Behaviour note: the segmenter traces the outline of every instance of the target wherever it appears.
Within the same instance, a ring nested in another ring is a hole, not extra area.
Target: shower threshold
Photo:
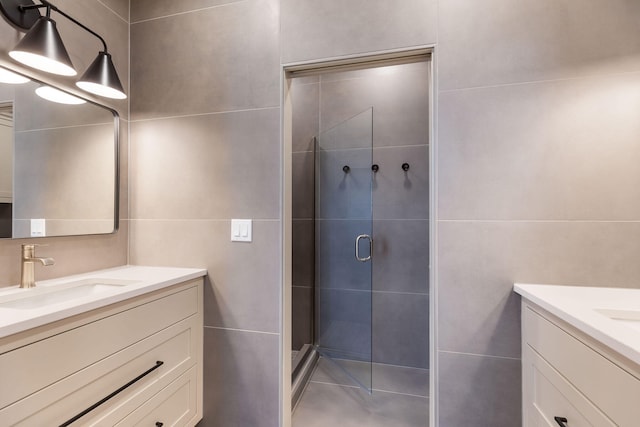
[[[292,391],[291,395],[292,399],[291,406],[293,412],[303,392],[311,377],[319,358],[319,354],[313,346],[309,344],[305,344],[297,354],[292,363]]]

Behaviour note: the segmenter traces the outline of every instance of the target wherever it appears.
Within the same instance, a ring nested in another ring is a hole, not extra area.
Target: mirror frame
[[[36,83],[52,87],[65,93],[83,100],[89,103],[107,110],[112,113],[114,126],[114,169],[114,211],[113,209],[114,219],[113,230],[108,233],[94,233],[61,235],[20,237],[0,238],[0,240],[38,239],[60,237],[111,235],[115,234],[119,231],[120,223],[120,128],[120,115],[115,109],[99,103],[77,93],[69,91],[67,88],[60,87],[58,83],[52,83],[46,82],[21,70],[17,70],[3,62],[0,62],[0,67],[26,78]]]

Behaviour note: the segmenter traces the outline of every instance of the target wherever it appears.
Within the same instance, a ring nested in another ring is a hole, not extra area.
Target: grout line
[[[430,220],[427,218],[414,218],[416,219],[408,218],[374,218],[373,220],[374,222],[379,221],[420,221],[427,222]]]
[[[428,291],[426,292],[415,292],[395,291],[376,290],[372,290],[373,293],[384,294],[391,294],[406,295],[427,296],[429,295]]]
[[[409,396],[424,399],[429,399],[429,396],[418,395],[409,393],[396,392],[382,389],[372,388],[372,391],[378,392],[398,395],[405,396]],[[335,386],[354,389],[361,390],[361,387],[352,385],[344,384],[333,383],[315,380],[311,380],[308,382],[312,383],[326,385],[331,386]]]
[[[450,219],[448,220],[438,219],[437,223],[640,223],[640,220],[590,220],[586,219],[578,220],[550,220],[506,219]]]
[[[374,222],[381,221],[424,221],[429,221],[428,218],[392,218],[368,218],[364,217],[352,218],[330,218],[318,217],[314,219],[317,221],[331,222],[330,221],[336,222],[341,221],[347,222],[350,221],[368,221],[370,220]],[[499,220],[495,222],[500,222]]]
[[[130,120],[131,123],[138,123],[154,121],[175,119],[216,115],[229,114],[247,112],[279,109],[279,106],[270,106],[266,107],[232,110],[218,111],[213,112],[197,113],[183,115],[169,116],[163,116],[144,119]]]
[[[409,148],[420,148],[424,147],[428,148],[430,144],[426,143],[427,144],[415,144],[395,145],[372,147],[372,150],[384,150],[388,149]],[[309,154],[315,152],[312,150],[301,150],[297,151],[292,151],[292,154]],[[362,148],[354,148],[352,149],[346,148],[342,149],[330,150],[324,150],[328,152],[332,151],[345,150],[349,150],[364,149]]]
[[[73,125],[55,127],[43,128],[39,128],[19,130],[14,129],[15,133],[26,133],[48,131],[52,131],[66,129],[82,128],[102,126],[109,126],[113,128],[113,121],[109,122],[99,123],[93,123]]]
[[[431,370],[428,368],[421,368],[410,366],[397,365],[384,363],[376,362],[372,362],[373,365],[396,368],[405,369],[415,370],[424,371],[428,373]]]
[[[99,0],[97,1],[101,4],[119,18],[123,21],[128,25],[129,25],[129,21],[123,17],[117,12],[106,4],[101,0]]]
[[[214,219],[208,219],[186,218],[128,218],[132,221],[151,222],[229,222],[234,218]],[[266,219],[252,218],[252,221],[257,222],[280,222],[280,219]]]
[[[258,334],[264,334],[268,335],[279,336],[280,334],[276,332],[272,332],[260,331],[243,329],[233,328],[222,327],[210,326],[205,325],[204,328],[228,331],[241,332],[251,333]]]
[[[439,353],[453,354],[460,355],[479,357],[485,357],[490,358],[507,360],[516,361],[521,361],[521,358],[508,357],[504,356],[488,355],[471,353],[461,352],[450,351],[442,350],[438,350]]]
[[[219,8],[239,3],[244,3],[249,1],[247,0],[241,0],[239,1],[230,1],[227,3],[215,5],[213,6],[190,10],[156,17],[150,18],[145,19],[137,21],[132,21],[131,24],[135,24],[158,20],[178,16],[193,13],[199,12],[211,9]]]
[[[478,90],[516,86],[535,85],[540,84],[562,82],[567,82],[593,80],[636,74],[640,73],[637,71],[627,71],[629,72],[611,73],[597,74],[581,76],[550,79],[545,79],[526,81],[487,85],[448,89],[439,90],[438,93],[442,94]]]
[[[372,391],[380,392],[385,393],[399,395],[404,396],[408,396],[425,399],[429,399],[429,396],[419,395],[410,393],[406,393],[398,392],[387,390],[382,389],[372,388]]]
[[[386,291],[375,290],[371,289],[361,289],[341,288],[321,287],[317,287],[318,290],[342,291],[348,292],[361,293],[366,293],[389,294],[394,294],[424,296],[429,296],[428,292],[423,293],[415,292]]]

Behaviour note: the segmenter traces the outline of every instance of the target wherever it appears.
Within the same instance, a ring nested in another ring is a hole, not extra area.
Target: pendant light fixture
[[[67,14],[46,0],[39,0],[41,4],[37,4],[30,0],[0,0],[0,10],[7,19],[17,27],[29,31],[9,54],[13,59],[26,65],[46,72],[66,76],[73,76],[77,74],[56,27],[56,23],[50,16],[52,10],[58,13],[96,37],[101,41],[103,48],[76,84],[79,88],[96,95],[116,99],[125,99],[127,96],[124,91],[105,41],[100,35]],[[39,9],[46,8],[46,16],[40,16]]]
[[[110,54],[105,51],[101,51],[76,84],[77,86],[86,91],[97,95],[114,99],[124,99],[127,97],[118,76]]]
[[[50,18],[51,9],[47,6],[47,12],[46,16],[41,16],[22,39],[8,54],[17,61],[33,68],[59,75],[68,76],[75,76],[77,73],[73,65],[56,27],[56,22]]]

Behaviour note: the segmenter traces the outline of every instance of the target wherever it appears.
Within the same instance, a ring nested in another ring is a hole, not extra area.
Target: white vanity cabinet
[[[197,278],[5,337],[0,339],[0,425],[5,426],[153,426],[194,426],[202,417],[203,279]]]
[[[595,427],[606,426],[635,427],[640,426],[640,365],[540,307],[523,298],[522,309],[523,427]]]

